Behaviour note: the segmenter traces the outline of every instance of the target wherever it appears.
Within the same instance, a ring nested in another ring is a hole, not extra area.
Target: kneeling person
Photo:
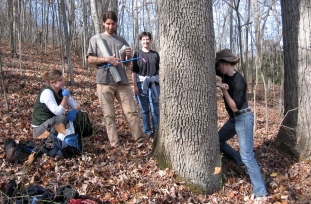
[[[33,109],[32,120],[31,124],[33,128],[33,136],[36,138],[48,138],[49,134],[55,132],[55,125],[59,125],[60,128],[64,130],[66,128],[68,121],[67,115],[64,115],[66,108],[64,108],[68,105],[73,109],[80,111],[81,109],[79,104],[70,96],[70,92],[66,89],[64,89],[65,81],[62,72],[58,70],[52,70],[43,74],[43,79],[45,79],[47,83],[45,87],[40,91]]]

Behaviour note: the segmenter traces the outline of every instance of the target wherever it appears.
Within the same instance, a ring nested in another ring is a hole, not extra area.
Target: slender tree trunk
[[[76,27],[75,20],[75,1],[73,0],[71,0],[69,1],[70,9],[68,13],[69,18],[68,23],[69,21],[69,40],[72,50],[76,51],[77,50],[76,45],[78,38],[76,38],[76,34],[75,31]]]
[[[233,46],[234,42],[232,41],[234,41],[233,34],[233,7],[231,6],[229,7],[230,19],[230,39],[229,37],[230,43],[230,48],[231,52],[233,50]],[[233,0],[230,0],[230,5],[233,5]]]
[[[73,85],[74,81],[73,74],[72,62],[70,52],[70,40],[68,32],[67,20],[66,16],[65,5],[65,0],[60,0],[60,4],[62,16],[63,24],[64,27],[65,43],[66,54],[68,65],[69,76],[70,80],[69,85]]]
[[[20,14],[18,15],[16,15],[16,22],[17,30],[16,28],[17,33],[17,37],[19,46],[19,61],[20,71],[22,68],[22,42],[21,37],[22,39],[21,32],[21,19],[18,17],[20,16],[21,12],[20,4],[21,2],[16,1],[15,5],[13,6],[16,6],[16,10],[17,14]]]
[[[99,19],[98,16],[96,4],[96,0],[90,0],[91,6],[91,10],[93,22],[95,30],[95,33],[98,34],[100,33]]]
[[[147,20],[147,30],[150,31],[151,31],[151,20],[150,13],[149,4],[146,4],[146,8]]]
[[[61,4],[59,0],[58,5],[58,18],[59,16],[57,23],[58,21],[58,30],[60,45],[60,56],[62,64],[62,72],[65,73],[64,56],[63,52],[64,48],[63,44],[62,29],[63,31],[62,26],[61,20],[62,22],[61,8]]]
[[[253,69],[249,70],[250,65],[249,67],[249,48],[248,50],[249,46],[248,44],[249,40],[249,36],[250,22],[250,17],[251,3],[250,1],[246,1],[248,2],[247,5],[247,17],[245,33],[245,69],[247,77],[250,71],[251,73]],[[249,81],[247,78],[246,81]]]
[[[47,5],[47,9],[46,20],[46,24],[45,39],[44,38],[45,46],[45,53],[46,51],[46,47],[48,43],[48,40],[49,26],[50,10],[50,3],[48,0]]]
[[[88,69],[88,65],[86,56],[87,50],[87,42],[86,38],[87,32],[87,19],[86,6],[84,0],[82,0],[82,8],[83,22],[82,20],[83,25],[82,40],[82,51],[83,67],[86,69]]]
[[[16,12],[17,7],[17,3],[16,1],[18,0],[12,0],[13,4],[12,6],[13,18],[12,17],[13,22],[12,37],[13,41],[12,45],[11,50],[12,57],[16,58],[17,57],[16,54],[17,54],[16,51],[16,37],[17,33],[16,35],[17,29],[17,10]]]
[[[170,167],[182,178],[196,187],[208,193],[212,193],[219,189],[220,174],[214,175],[215,167],[219,167],[220,164],[219,143],[217,135],[217,109],[216,104],[214,50],[214,35],[212,9],[212,1],[164,1],[159,1],[160,20],[159,18],[160,32],[160,45],[161,49],[160,78],[161,89],[160,104],[160,124],[157,135],[155,139],[153,153],[161,167]]]
[[[268,93],[266,84],[265,79],[265,75],[262,69],[261,68],[261,73],[264,89],[265,105],[265,111],[266,123],[265,127],[266,131],[266,139],[268,136],[268,128],[269,124],[268,109],[268,105],[267,101],[268,103],[267,93],[267,91]]]
[[[5,106],[5,110],[7,114],[9,111],[9,107],[7,98],[6,89],[4,81],[4,73],[2,71],[2,55],[0,55],[0,72],[1,82],[3,89],[3,95]]]
[[[33,25],[33,21],[30,19],[28,19],[27,28],[27,32],[30,39],[30,42],[33,43],[35,39],[34,38],[35,35],[33,33],[33,28],[34,30]],[[29,11],[27,12],[29,12],[29,16],[32,16],[33,12],[32,11],[32,3],[30,0],[28,6],[29,7]]]
[[[273,45],[268,47],[272,48],[271,49],[268,53],[268,60],[270,63],[270,70],[269,68],[268,73],[267,90],[267,97],[271,96],[270,95],[270,91],[271,87],[273,84],[273,75],[275,68],[275,63],[274,65],[275,61],[274,58],[275,50],[275,46]]]
[[[108,11],[114,11],[117,15],[118,13],[118,0],[110,0],[109,3],[108,7]]]
[[[139,26],[138,11],[138,3],[137,1],[139,0],[134,0],[134,11],[133,16],[134,14],[134,21],[133,19],[134,25],[134,50],[139,50],[139,41],[137,37],[139,34]]]
[[[283,59],[280,59],[281,65],[281,71],[282,75],[280,89],[280,93],[279,104],[278,113],[281,114],[282,114],[283,107],[284,91],[284,76],[285,78],[284,71],[284,62],[283,64],[284,60]],[[281,58],[281,56],[279,57]]]
[[[52,8],[52,44],[54,50],[56,46],[55,35],[55,6],[53,0],[51,4]]]
[[[261,68],[262,64],[262,47],[261,43],[264,33],[265,26],[270,9],[268,9],[268,10],[265,17],[259,16],[258,0],[252,0],[253,7],[254,13],[254,17],[255,37],[255,43],[256,51],[255,62],[255,66],[256,74],[255,72],[256,78],[256,82],[254,88],[254,132],[256,129],[256,124],[257,120],[256,111],[256,90],[258,83],[258,69]],[[261,25],[261,20],[263,18],[263,21]],[[271,7],[272,5],[268,6]]]
[[[41,20],[41,36],[43,36],[39,39],[42,41],[40,42],[41,48],[42,53],[43,51],[43,49],[45,54],[46,54],[46,50],[44,48],[44,35],[45,37],[44,32],[44,20]],[[41,7],[41,11],[42,19],[45,15],[44,7],[46,2],[47,1],[43,1]]]
[[[237,28],[238,26],[238,33],[239,45],[240,61],[242,70],[245,80],[247,80],[247,76],[246,75],[244,61],[243,54],[242,37],[242,28],[240,19],[239,6],[240,0],[237,0],[237,3],[235,0],[235,5],[234,5],[237,17],[238,23]]]
[[[125,4],[125,0],[122,0],[120,3],[121,7],[120,9],[119,20],[119,24],[123,26],[119,26],[118,28],[119,30],[119,32],[118,32],[120,36],[124,37],[124,31],[125,27],[124,18],[124,12],[126,7]]]

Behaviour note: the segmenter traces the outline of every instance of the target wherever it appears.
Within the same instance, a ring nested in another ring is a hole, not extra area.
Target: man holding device
[[[112,11],[108,11],[103,16],[103,24],[104,32],[91,38],[89,42],[89,46],[87,55],[88,57],[88,63],[97,65],[98,67],[96,74],[97,92],[100,102],[101,107],[103,111],[109,140],[112,147],[116,147],[120,146],[120,143],[116,128],[115,120],[114,99],[116,98],[121,105],[128,121],[133,136],[136,141],[141,141],[144,137],[141,127],[139,116],[132,92],[124,66],[130,66],[132,62],[119,63],[123,60],[127,60],[131,58],[131,50],[126,40],[116,34],[117,26],[117,15]],[[112,66],[105,69],[100,68],[106,64],[111,64]],[[124,49],[124,52],[118,52],[123,49]],[[101,39],[102,43],[99,42]]]

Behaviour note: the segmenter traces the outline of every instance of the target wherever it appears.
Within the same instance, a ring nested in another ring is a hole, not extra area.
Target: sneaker
[[[263,204],[268,202],[268,197],[266,196],[259,196],[254,199],[254,204]]]

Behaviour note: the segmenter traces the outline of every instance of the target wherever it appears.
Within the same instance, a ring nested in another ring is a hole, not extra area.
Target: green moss
[[[208,193],[204,188],[199,185],[191,183],[186,181],[187,182],[182,185],[190,189],[191,192],[197,195],[204,194],[208,194]],[[176,174],[175,177],[176,181],[179,182],[185,182],[184,178],[178,174]]]
[[[154,158],[156,159],[158,163],[158,167],[161,169],[171,168],[171,164],[172,163],[168,162],[166,155],[165,156],[164,151],[161,151],[155,148],[152,153]]]

